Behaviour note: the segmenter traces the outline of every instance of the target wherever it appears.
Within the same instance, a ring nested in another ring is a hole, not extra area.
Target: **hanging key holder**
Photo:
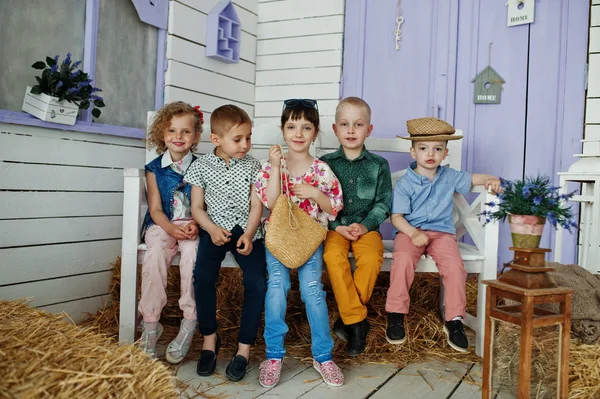
[[[394,29],[395,41],[395,50],[396,52],[400,50],[400,44],[402,33],[401,27],[404,22],[403,11],[401,7],[401,0],[398,0],[397,5],[397,15],[395,21],[397,26],[395,30]]]

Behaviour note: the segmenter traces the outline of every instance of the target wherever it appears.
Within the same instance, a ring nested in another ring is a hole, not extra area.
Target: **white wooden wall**
[[[0,124],[0,225],[0,298],[10,300],[25,297],[33,297],[33,305],[52,312],[66,311],[76,322],[87,312],[95,312],[107,298],[112,277],[111,264],[120,255],[122,227],[123,168],[130,167],[141,168],[144,164],[145,151],[142,140],[17,125]]]
[[[585,133],[584,138],[589,140],[600,139],[600,0],[592,0],[591,13],[589,52],[588,89],[587,93],[586,108]]]
[[[344,23],[344,0],[258,0],[258,24],[256,70],[255,126],[279,120],[282,108],[282,101],[288,98],[311,98],[319,100],[320,117],[333,117],[339,100],[342,65],[342,54]]]
[[[206,32],[207,15],[220,0],[175,0],[170,2],[167,42],[167,69],[165,73],[165,85],[164,102],[167,103],[178,100],[185,101],[193,105],[200,105],[205,114],[207,123],[211,112],[219,106],[230,103],[242,107],[252,118],[254,114],[254,92],[256,56],[258,0],[233,0],[241,25],[240,59],[238,63],[225,63],[205,56]]]

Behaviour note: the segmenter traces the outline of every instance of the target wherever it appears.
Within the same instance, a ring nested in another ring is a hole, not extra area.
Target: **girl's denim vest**
[[[171,166],[163,168],[161,166],[162,154],[145,166],[145,171],[153,173],[155,175],[161,199],[162,210],[170,221],[173,214],[173,206],[174,194],[177,190],[182,191],[191,203],[191,186],[183,181],[184,176],[172,170]],[[149,211],[147,211],[142,228],[142,237],[147,228],[154,224]],[[198,158],[192,155],[192,163]]]

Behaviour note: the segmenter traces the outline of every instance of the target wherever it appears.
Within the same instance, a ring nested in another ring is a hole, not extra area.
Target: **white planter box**
[[[31,88],[29,85],[26,90],[22,107],[22,110],[40,119],[45,121],[70,125],[74,125],[78,114],[78,106],[68,101],[60,101],[55,97],[49,96],[45,94],[30,94]]]

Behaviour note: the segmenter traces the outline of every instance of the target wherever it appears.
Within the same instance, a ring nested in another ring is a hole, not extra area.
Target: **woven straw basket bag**
[[[295,269],[303,265],[310,258],[325,239],[327,234],[327,229],[298,207],[289,197],[289,189],[285,191],[288,195],[280,194],[271,212],[265,239],[266,248],[283,264],[290,269]],[[284,178],[281,185],[288,184],[287,174],[282,159],[282,168],[284,172]]]

